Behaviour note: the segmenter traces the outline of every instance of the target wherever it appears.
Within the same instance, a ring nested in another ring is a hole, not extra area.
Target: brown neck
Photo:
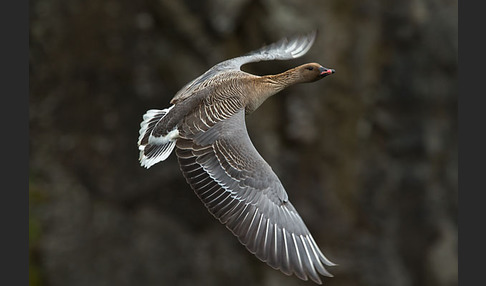
[[[300,77],[299,73],[295,72],[298,67],[296,67],[275,75],[268,75],[261,77],[265,80],[272,83],[280,88],[279,91],[288,87],[295,84],[302,83],[304,80]]]
[[[246,110],[247,113],[251,113],[256,109],[269,97],[292,85],[303,82],[296,72],[295,73],[295,68],[293,68],[279,74],[273,75],[267,75],[259,77],[256,81],[258,87],[254,90],[257,90],[250,99],[247,105]]]

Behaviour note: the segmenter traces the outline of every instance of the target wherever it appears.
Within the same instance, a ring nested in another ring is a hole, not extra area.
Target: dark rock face
[[[458,192],[457,157],[457,1],[435,0],[409,1],[304,1],[240,0],[172,1],[168,0],[114,1],[30,0],[30,244],[33,285],[310,285],[271,269],[247,252],[237,239],[209,214],[185,182],[174,156],[148,170],[139,167],[136,142],[142,115],[148,109],[169,107],[169,101],[179,88],[219,61],[242,54],[285,36],[318,28],[319,32],[315,45],[305,57],[291,61],[258,63],[243,68],[257,74],[275,73],[305,62],[318,62],[327,67],[336,69],[336,74],[316,83],[292,87],[270,99],[247,118],[249,131],[256,146],[280,177],[291,199],[326,255],[340,266],[329,269],[336,276],[323,282],[328,285],[457,285],[457,198]]]

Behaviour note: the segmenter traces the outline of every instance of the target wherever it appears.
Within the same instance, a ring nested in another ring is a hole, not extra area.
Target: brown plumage
[[[270,96],[294,84],[316,81],[335,72],[316,63],[305,64],[275,75],[257,76],[241,71],[240,67],[246,63],[269,60],[283,60],[297,58],[305,54],[314,43],[315,33],[289,40],[285,39],[242,56],[219,63],[181,89],[171,101],[172,106],[163,110],[150,110],[144,115],[138,143],[140,152],[140,164],[147,168],[167,158],[174,148],[182,171],[186,180],[211,213],[232,232],[247,249],[269,265],[288,275],[294,274],[305,281],[309,278],[318,284],[322,283],[319,274],[332,277],[323,265],[331,266],[335,265],[323,255],[295,208],[288,200],[287,194],[277,176],[254,147],[248,135],[245,123],[245,115],[254,111]]]

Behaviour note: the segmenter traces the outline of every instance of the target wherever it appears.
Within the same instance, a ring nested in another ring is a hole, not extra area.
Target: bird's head
[[[313,82],[321,79],[331,74],[335,73],[335,70],[326,68],[321,65],[317,63],[308,63],[297,67],[297,69],[296,70],[300,77],[301,78],[301,82]]]

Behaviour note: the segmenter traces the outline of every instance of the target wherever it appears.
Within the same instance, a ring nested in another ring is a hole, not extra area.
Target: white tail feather
[[[164,136],[156,137],[152,135],[154,129],[162,118],[174,107],[172,106],[163,110],[152,109],[147,111],[143,116],[143,120],[140,126],[138,144],[140,152],[139,160],[142,167],[148,168],[161,161],[165,160],[172,152],[179,134],[177,128],[176,128]]]

